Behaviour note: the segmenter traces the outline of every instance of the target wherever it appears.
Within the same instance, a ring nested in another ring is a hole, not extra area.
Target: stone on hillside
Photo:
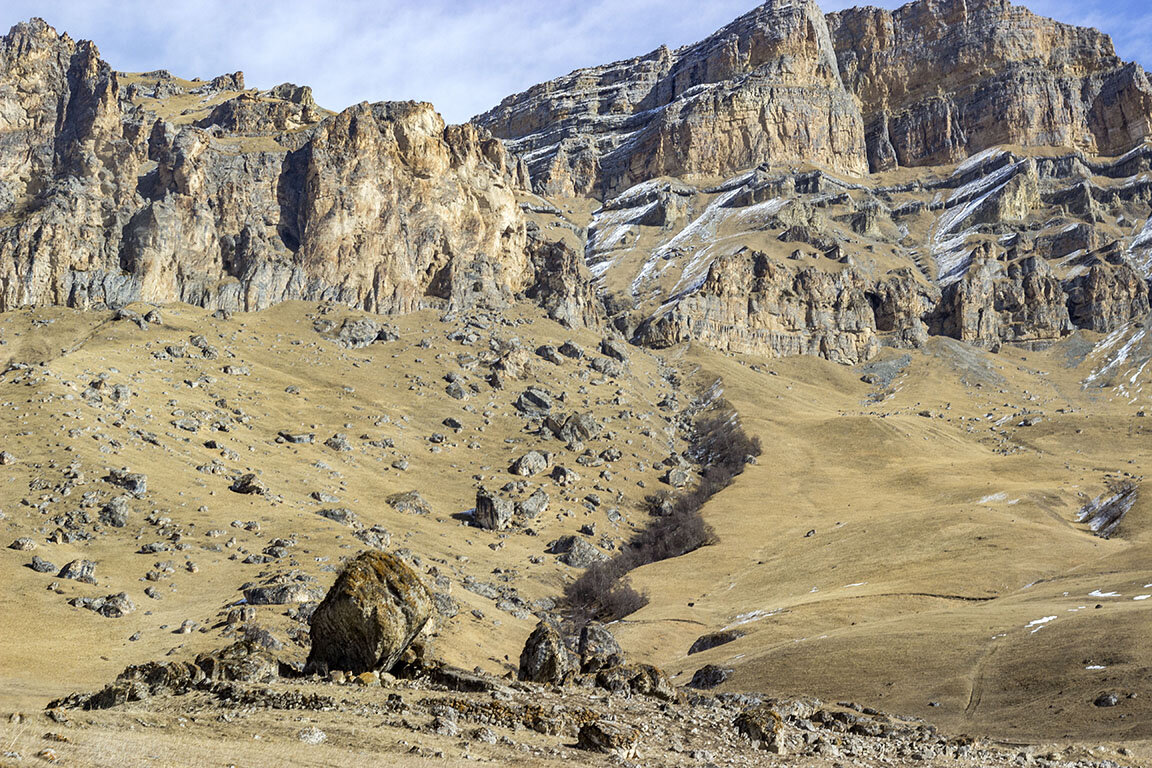
[[[514,511],[514,505],[508,500],[499,497],[482,488],[477,490],[474,520],[478,527],[489,530],[502,530],[508,527],[512,519]]]
[[[696,639],[688,651],[688,655],[690,655],[708,650],[712,648],[732,642],[744,636],[744,633],[738,630],[723,630],[716,632],[710,633],[703,635]]]
[[[519,680],[557,685],[564,683],[573,672],[575,667],[574,659],[565,644],[559,623],[550,616],[542,619],[528,638],[519,659],[518,676]]]
[[[312,616],[311,623],[312,645],[306,667],[314,671],[341,670],[355,674],[370,671],[390,671],[432,617],[435,609],[432,595],[413,570],[398,556],[377,551],[369,551],[361,554],[347,565]]]
[[[7,548],[18,551],[31,551],[36,549],[36,544],[31,538],[23,537],[15,539]]]
[[[710,664],[697,670],[688,684],[689,687],[700,689],[710,689],[720,685],[730,678],[734,671],[733,669]]]
[[[278,436],[289,444],[306,444],[314,442],[315,438],[315,433],[296,433],[285,431],[281,431]]]
[[[70,562],[61,569],[58,575],[61,578],[80,581],[91,584],[96,584],[93,574],[96,566],[95,562],[88,560],[79,559]]]
[[[385,503],[397,511],[408,514],[421,515],[426,515],[432,512],[431,504],[415,490],[394,494],[385,498]]]
[[[236,493],[244,495],[267,495],[267,488],[257,477],[254,473],[247,473],[235,479],[230,486],[230,490]]]
[[[582,674],[595,673],[604,668],[624,665],[624,654],[619,644],[613,635],[603,624],[596,622],[590,622],[581,629],[579,641],[579,654]]]
[[[628,725],[600,720],[582,725],[578,733],[577,746],[582,749],[601,753],[612,754],[621,759],[634,759],[639,737],[638,731]]]
[[[545,471],[550,463],[548,457],[538,451],[529,451],[514,462],[510,468],[511,473],[520,476],[527,477],[535,475]]]

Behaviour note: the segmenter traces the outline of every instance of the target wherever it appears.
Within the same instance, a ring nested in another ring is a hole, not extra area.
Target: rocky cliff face
[[[558,271],[541,282],[528,242],[527,223],[515,197],[526,184],[525,171],[497,141],[473,125],[447,127],[428,103],[361,104],[326,118],[305,89],[285,85],[264,93],[228,90],[243,85],[241,76],[222,77],[207,84],[182,84],[163,72],[150,90],[131,84],[131,99],[91,42],[76,43],[37,20],[19,25],[0,41],[0,142],[0,310],[27,304],[118,305],[133,301],[182,301],[230,310],[255,310],[289,299],[331,300],[382,313],[409,312],[428,305],[463,308],[479,305],[497,307],[530,289],[542,300],[565,305],[555,313],[566,322],[595,322],[593,297],[577,283],[579,270]],[[173,96],[192,100],[193,107],[168,119],[159,113]]]
[[[866,7],[823,16],[815,3],[771,0],[700,43],[674,51],[663,48],[644,57],[576,72],[508,98],[496,108],[475,118],[528,160],[537,190],[550,195],[590,194],[606,200],[638,182],[661,176],[718,176],[766,162],[775,164],[814,163],[833,171],[852,173],[955,162],[997,144],[1068,147],[1109,156],[1127,151],[1152,132],[1152,85],[1143,69],[1119,60],[1107,35],[1041,18],[1005,0],[918,0],[895,11]]]
[[[1024,156],[1000,150],[971,158],[944,175],[929,174],[911,183],[854,182],[820,172],[776,172],[765,166],[709,188],[668,180],[646,182],[607,202],[591,219],[586,256],[618,327],[642,343],[660,347],[691,340],[735,352],[774,355],[811,354],[850,364],[869,359],[881,346],[918,347],[933,333],[993,350],[1004,344],[1046,345],[1080,329],[1106,333],[1148,316],[1148,264],[1138,260],[1150,225],[1133,225],[1148,215],[1152,191],[1142,175],[1152,161],[1152,148],[1145,148],[1112,162],[1098,162],[1079,154]]]
[[[611,197],[640,181],[664,175],[725,175],[772,158],[784,163],[805,159],[850,173],[865,172],[863,126],[860,112],[842,85],[825,16],[812,0],[764,4],[700,43],[675,51],[663,48],[639,58],[577,72],[512,97],[476,120],[527,158],[537,189],[548,194]]]
[[[162,70],[135,75],[113,72],[90,42],[75,42],[38,19],[0,39],[0,310],[45,302],[88,307],[178,301],[227,310],[258,310],[289,299],[337,302],[380,313],[501,307],[525,297],[568,326],[599,325],[607,314],[622,334],[657,347],[693,339],[721,349],[769,355],[813,354],[850,364],[868,359],[882,346],[917,346],[934,333],[982,346],[1049,343],[1079,329],[1107,332],[1147,316],[1152,265],[1150,90],[1143,70],[1118,60],[1106,35],[1045,20],[1001,0],[919,0],[896,11],[865,8],[824,16],[813,3],[771,0],[698,44],[576,73],[510,98],[481,118],[478,125],[446,126],[428,103],[360,104],[334,115],[317,106],[307,86],[246,89],[241,72],[205,81],[183,81]],[[558,198],[599,197],[552,202],[531,193],[530,187]],[[887,173],[899,166],[929,166],[915,172]]]
[[[1152,86],[1140,66],[1122,62],[1115,54],[1110,38],[1094,29],[1078,28],[1038,16],[1005,0],[919,0],[892,11],[868,6],[828,15],[843,82],[859,100],[867,130],[868,160],[872,170],[956,162],[978,151],[1001,144],[1079,148],[1092,154],[1115,155],[1126,151],[1151,132]]]

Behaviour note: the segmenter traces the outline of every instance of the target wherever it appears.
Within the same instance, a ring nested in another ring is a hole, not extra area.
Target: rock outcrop
[[[75,42],[38,19],[15,26],[0,44],[0,310],[51,302],[79,307],[120,306],[133,301],[181,301],[225,311],[256,310],[290,299],[331,300],[379,313],[409,312],[429,305],[450,309],[499,308],[530,291],[563,323],[595,322],[597,307],[579,281],[581,266],[547,240],[528,241],[527,223],[515,196],[528,182],[523,166],[483,130],[472,125],[446,126],[431,105],[414,102],[359,104],[331,117],[316,106],[308,89],[287,84],[267,91],[221,91],[221,100],[197,113],[164,120],[152,110],[169,91],[180,91],[170,75],[145,94],[134,83],[128,94],[91,42]],[[221,89],[243,85],[241,77],[218,78]]]
[[[895,10],[865,7],[824,15],[812,1],[771,0],[703,41],[674,51],[663,48],[642,57],[578,71],[510,97],[476,119],[528,160],[536,190],[551,195],[592,195],[606,200],[636,183],[662,176],[725,175],[765,162],[777,165],[812,163],[850,174],[954,162],[999,144],[1069,147],[1111,156],[1130,150],[1152,132],[1152,85],[1142,67],[1119,60],[1107,35],[1042,18],[1005,0],[918,0]]]
[[[306,667],[318,671],[339,670],[356,674],[372,671],[389,671],[436,613],[431,593],[412,569],[396,555],[368,550],[349,563],[313,614],[311,621],[311,648]]]
[[[491,111],[474,119],[527,158],[537,190],[556,196],[592,195],[606,199],[641,181],[664,175],[726,175],[769,159],[782,163],[812,161],[849,173],[865,172],[863,118],[841,81],[825,17],[813,0],[765,3],[700,43],[673,51],[663,47],[646,56],[579,71],[508,98]]]
[[[1152,131],[1152,86],[1140,65],[1123,63],[1116,55],[1110,38],[1095,29],[1075,27],[1044,18],[1006,0],[920,0],[892,10],[866,6],[829,14],[828,19],[843,82],[860,102],[867,131],[868,162],[872,171],[956,162],[986,148],[1002,144],[1077,148],[1093,154],[1116,155],[1129,150]]]

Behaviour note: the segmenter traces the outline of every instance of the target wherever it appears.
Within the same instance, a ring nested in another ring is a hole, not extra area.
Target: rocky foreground
[[[46,716],[63,729],[49,734],[57,742],[82,741],[86,712],[117,708],[153,719],[159,715],[185,724],[218,717],[228,723],[271,716],[299,724],[294,737],[310,747],[326,742],[330,735],[316,724],[325,712],[338,714],[340,731],[365,727],[402,736],[391,749],[430,759],[458,757],[485,762],[537,758],[539,763],[575,759],[584,764],[700,766],[793,765],[931,765],[966,766],[1031,765],[1049,768],[1105,768],[1118,763],[1090,758],[1081,750],[1005,749],[968,737],[946,737],[921,719],[894,717],[850,702],[826,703],[814,698],[781,699],[752,694],[707,694],[732,672],[719,667],[703,666],[685,688],[676,688],[660,668],[629,662],[607,626],[585,623],[577,637],[566,635],[559,622],[546,616],[527,639],[515,674],[501,678],[436,662],[421,639],[436,617],[431,592],[407,563],[397,556],[369,551],[352,560],[311,615],[311,652],[303,669],[280,660],[258,633],[222,650],[201,654],[193,662],[167,661],[130,666],[103,690],[50,702]],[[37,756],[54,762],[68,747],[44,749]],[[700,642],[702,649],[730,639],[715,635]],[[17,761],[24,756],[9,750],[4,757]]]

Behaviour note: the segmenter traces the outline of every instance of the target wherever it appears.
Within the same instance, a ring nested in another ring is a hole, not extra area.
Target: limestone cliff
[[[526,157],[538,190],[548,194],[610,197],[641,181],[663,175],[726,175],[770,159],[783,163],[811,160],[848,173],[865,172],[863,123],[859,110],[842,85],[825,17],[813,0],[765,3],[700,43],[674,51],[663,47],[643,57],[576,72],[509,98],[475,121],[508,141],[510,148]]]
[[[1107,35],[1042,18],[1005,0],[918,0],[893,11],[868,7],[824,15],[812,1],[770,0],[702,42],[673,51],[663,48],[643,57],[578,71],[508,98],[476,119],[528,160],[536,190],[551,195],[592,195],[606,200],[638,182],[661,176],[722,176],[766,162],[778,166],[811,162],[833,171],[851,173],[957,162],[989,147],[1006,144],[1076,148],[1092,154],[1115,155],[1131,149],[1152,132],[1152,85],[1142,67],[1119,60]]]
[[[1078,28],[1041,17],[1006,0],[920,0],[892,10],[864,6],[828,15],[843,82],[859,100],[867,130],[868,159],[872,170],[955,162],[993,145],[1008,144],[1077,148],[1093,154],[1117,155],[1130,149],[1152,131],[1152,86],[1140,65],[1123,63],[1116,55],[1110,38],[1094,29]]]
[[[446,126],[429,103],[360,104],[330,116],[314,105],[309,89],[286,85],[265,92],[243,91],[242,74],[204,84],[180,82],[166,73],[150,73],[121,93],[120,76],[101,60],[95,46],[60,35],[39,19],[16,26],[0,45],[0,310],[28,304],[119,305],[132,301],[180,301],[229,310],[257,310],[288,299],[331,300],[382,313],[409,312],[431,304],[448,308],[499,307],[528,290],[566,305],[555,314],[568,323],[596,322],[594,298],[578,284],[575,268],[549,275],[542,290],[518,196],[526,184],[525,171],[498,141],[476,126]],[[171,97],[195,98],[193,110],[163,114]]]

